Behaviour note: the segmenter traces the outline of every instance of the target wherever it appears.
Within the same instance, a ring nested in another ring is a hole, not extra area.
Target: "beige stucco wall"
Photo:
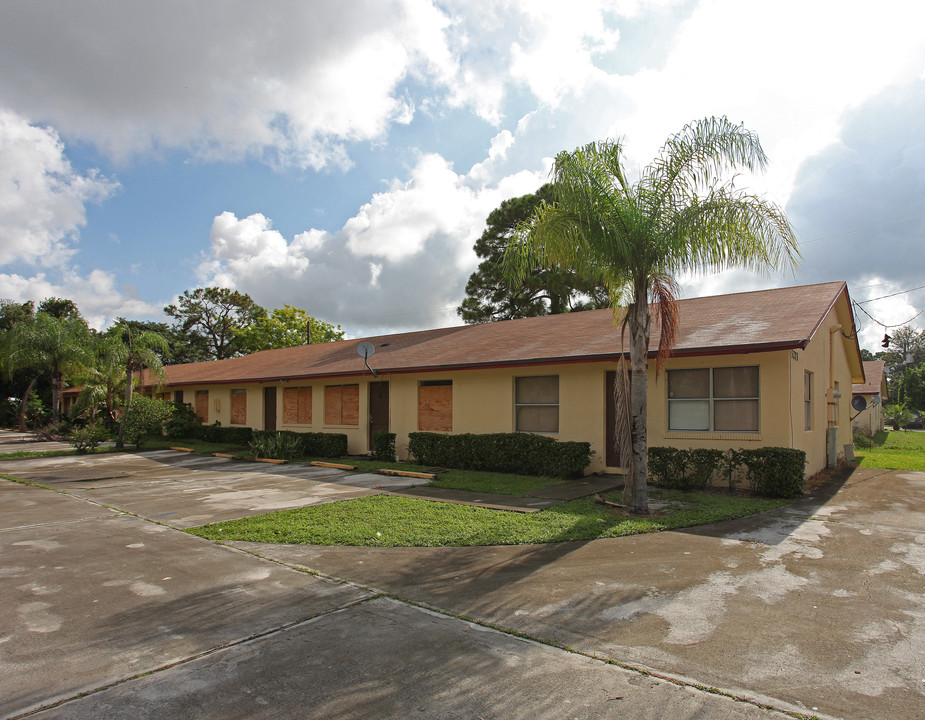
[[[648,445],[715,448],[777,446],[798,448],[807,452],[807,475],[826,466],[826,429],[832,418],[837,428],[838,456],[844,456],[844,446],[852,442],[850,402],[852,379],[849,353],[856,353],[854,341],[834,329],[838,326],[852,327],[847,305],[842,299],[824,320],[806,349],[671,359],[656,378],[654,361],[650,361],[648,373]],[[185,402],[194,403],[197,389],[209,389],[209,423],[230,424],[231,389],[247,388],[247,425],[257,429],[263,428],[264,386],[277,388],[277,429],[307,432],[341,432],[347,435],[350,454],[368,453],[369,382],[386,381],[390,384],[389,429],[396,434],[396,448],[400,457],[407,458],[408,434],[418,430],[418,387],[421,380],[451,380],[453,387],[453,433],[514,432],[514,378],[531,375],[559,375],[559,432],[553,436],[562,441],[589,441],[594,453],[590,472],[614,471],[618,468],[605,468],[605,380],[607,371],[617,369],[613,361],[403,374],[381,374],[375,379],[368,375],[276,383],[244,383],[183,388]],[[667,431],[667,369],[743,366],[759,366],[760,412],[758,433],[683,433]],[[325,386],[359,383],[359,424],[352,426],[324,424]],[[312,387],[312,424],[298,425],[283,423],[283,387]],[[813,374],[812,428],[804,429],[803,378],[807,370]],[[842,396],[836,397],[830,367]]]
[[[876,405],[872,405],[872,399],[876,396],[869,394],[863,395],[867,402],[867,407],[859,413],[852,409],[852,411],[856,416],[852,423],[853,430],[862,431],[869,432],[872,436],[883,429],[883,416],[882,395]]]

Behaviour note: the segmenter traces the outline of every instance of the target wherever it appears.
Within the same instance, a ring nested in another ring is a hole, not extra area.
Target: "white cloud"
[[[377,194],[334,234],[311,228],[288,242],[262,214],[239,219],[231,212],[220,213],[213,222],[210,252],[198,268],[202,283],[223,285],[245,291],[262,304],[273,308],[286,303],[299,305],[320,318],[340,323],[354,335],[390,329],[459,324],[454,310],[462,298],[464,285],[478,261],[471,247],[483,230],[486,216],[505,199],[534,191],[543,182],[543,175],[524,171],[499,177],[490,157],[474,166],[469,174],[457,174],[445,159],[435,154],[421,155],[407,180],[393,180],[388,191]],[[476,183],[471,176],[477,172],[480,179]],[[505,136],[500,145],[509,144]]]
[[[17,302],[33,301],[37,303],[48,297],[63,297],[73,300],[91,327],[103,329],[113,323],[117,317],[139,318],[158,316],[163,306],[140,300],[132,287],[116,288],[114,274],[98,269],[84,275],[67,268],[58,279],[52,279],[42,272],[28,278],[22,275],[0,273],[0,297],[11,299]]]
[[[29,117],[48,117],[62,133],[90,141],[118,160],[159,149],[180,148],[207,160],[255,156],[271,162],[318,168],[349,163],[343,143],[381,138],[391,122],[409,122],[411,104],[395,96],[396,87],[411,71],[423,77],[449,78],[453,64],[442,35],[447,18],[428,1],[408,0],[307,3],[296,0],[257,5],[246,0],[154,3],[126,0],[115,4],[56,5],[17,3],[0,6],[0,63],[18,71],[0,76],[0,99]],[[41,28],[41,42],[36,42],[35,28]]]
[[[115,191],[118,185],[93,173],[82,175],[74,170],[65,156],[62,142],[54,130],[29,124],[24,118],[12,112],[0,110],[0,266],[16,261],[49,267],[63,264],[75,251],[73,245],[79,230],[86,223],[85,204],[102,200]]]

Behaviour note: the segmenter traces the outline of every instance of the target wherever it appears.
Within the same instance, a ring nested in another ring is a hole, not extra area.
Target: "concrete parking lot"
[[[925,473],[858,470],[828,496],[802,501],[775,513],[697,529],[583,543],[489,548],[330,548],[239,543],[219,546],[176,530],[204,522],[383,490],[375,486],[403,480],[295,468],[265,467],[169,453],[0,461],[0,472],[40,481],[51,489],[0,481],[0,717],[192,717],[773,718],[790,716],[919,718],[925,702]]]

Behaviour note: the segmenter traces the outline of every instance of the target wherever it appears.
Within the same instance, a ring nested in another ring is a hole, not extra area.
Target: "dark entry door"
[[[373,451],[373,433],[377,431],[389,431],[389,382],[371,382],[369,386],[369,449]]]
[[[277,401],[277,387],[264,387],[264,430],[272,431],[276,431]]]
[[[607,467],[623,467],[619,443],[616,437],[616,389],[615,385],[618,377],[616,371],[606,371],[605,394],[606,419],[605,428],[606,433],[605,442],[605,463]],[[627,383],[627,391],[629,388],[629,383]]]

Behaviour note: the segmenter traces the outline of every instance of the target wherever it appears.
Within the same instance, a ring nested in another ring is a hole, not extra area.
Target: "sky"
[[[802,258],[798,269],[762,275],[739,271],[681,278],[682,298],[844,279],[857,303],[861,346],[878,351],[886,326],[925,323],[925,234],[925,7],[919,0],[754,0],[266,0],[144,0],[3,0],[0,14],[0,297],[20,302],[54,296],[72,298],[93,327],[104,328],[117,317],[167,321],[162,308],[190,288],[219,285],[241,290],[268,309],[292,304],[356,337],[462,324],[455,311],[479,259],[472,250],[490,212],[506,199],[532,192],[547,180],[556,153],[607,138],[623,139],[632,178],[656,156],[663,141],[693,119],[723,115],[757,133],[771,162],[767,172],[738,181],[784,207],[797,231]]]

